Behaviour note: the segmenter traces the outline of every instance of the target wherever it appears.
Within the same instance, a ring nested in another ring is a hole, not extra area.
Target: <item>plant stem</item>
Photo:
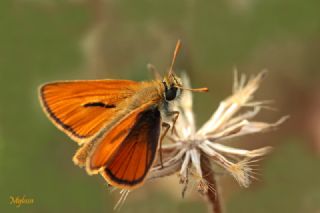
[[[203,177],[210,186],[210,188],[214,188],[216,190],[212,190],[208,189],[206,195],[206,199],[208,203],[209,207],[209,213],[221,213],[223,212],[222,209],[220,193],[215,177],[214,171],[212,170],[210,161],[206,155],[202,153],[201,158],[201,168],[203,175]]]

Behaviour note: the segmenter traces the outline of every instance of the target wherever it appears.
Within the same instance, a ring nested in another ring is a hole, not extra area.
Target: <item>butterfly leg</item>
[[[177,130],[176,132],[175,125],[177,120],[180,114],[180,112],[178,111],[172,111],[171,113],[170,111],[168,115],[171,116],[173,116],[172,123],[172,128],[171,132],[172,130],[171,135],[172,133],[173,135],[174,131],[177,136]]]
[[[169,130],[171,126],[170,125],[170,124],[164,122],[163,121],[162,126],[164,129],[162,136],[161,134],[159,149],[159,156],[160,160],[161,168],[163,168],[163,163],[162,159],[163,161],[162,154],[162,142],[165,136]]]

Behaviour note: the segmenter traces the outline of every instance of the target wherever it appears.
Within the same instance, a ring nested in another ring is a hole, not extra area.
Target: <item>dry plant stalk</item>
[[[252,77],[247,81],[245,75],[238,76],[236,70],[234,76],[233,94],[229,97],[220,103],[218,108],[211,117],[200,129],[196,130],[194,114],[192,107],[192,94],[188,91],[184,91],[183,95],[173,109],[181,112],[175,126],[176,134],[172,135],[167,135],[167,139],[173,143],[162,145],[163,161],[161,166],[160,162],[155,163],[148,176],[148,180],[150,180],[176,174],[180,177],[180,183],[183,184],[182,196],[184,196],[190,182],[196,182],[197,189],[202,195],[206,195],[210,204],[212,204],[211,212],[220,213],[222,208],[221,207],[219,193],[211,163],[217,164],[224,169],[243,187],[248,187],[255,174],[254,167],[259,157],[266,155],[271,149],[271,147],[264,147],[253,150],[247,150],[235,148],[221,144],[220,142],[251,134],[269,131],[274,129],[288,119],[288,116],[284,116],[274,123],[270,123],[254,121],[253,118],[264,108],[270,108],[268,105],[271,101],[253,101],[253,95],[258,88],[262,80],[266,74],[264,70],[256,76]],[[190,88],[190,82],[185,74],[182,79],[185,86]],[[119,203],[123,202],[129,191],[121,191],[121,198]],[[243,113],[238,112],[242,109],[248,109]]]

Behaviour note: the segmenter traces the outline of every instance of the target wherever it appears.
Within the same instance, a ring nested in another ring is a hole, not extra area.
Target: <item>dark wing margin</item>
[[[107,164],[104,170],[101,171],[101,175],[105,178],[107,182],[114,186],[115,186],[127,189],[132,189],[137,187],[143,183],[155,159],[161,128],[161,117],[158,108],[153,107],[145,111],[140,112],[135,123],[130,132],[124,140],[115,155]]]

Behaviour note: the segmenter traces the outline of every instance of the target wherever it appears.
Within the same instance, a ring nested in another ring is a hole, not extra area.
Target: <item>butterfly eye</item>
[[[177,95],[177,92],[178,88],[173,86],[174,87],[170,87],[168,90],[166,87],[165,93],[165,97],[167,101],[170,101],[175,99]]]

